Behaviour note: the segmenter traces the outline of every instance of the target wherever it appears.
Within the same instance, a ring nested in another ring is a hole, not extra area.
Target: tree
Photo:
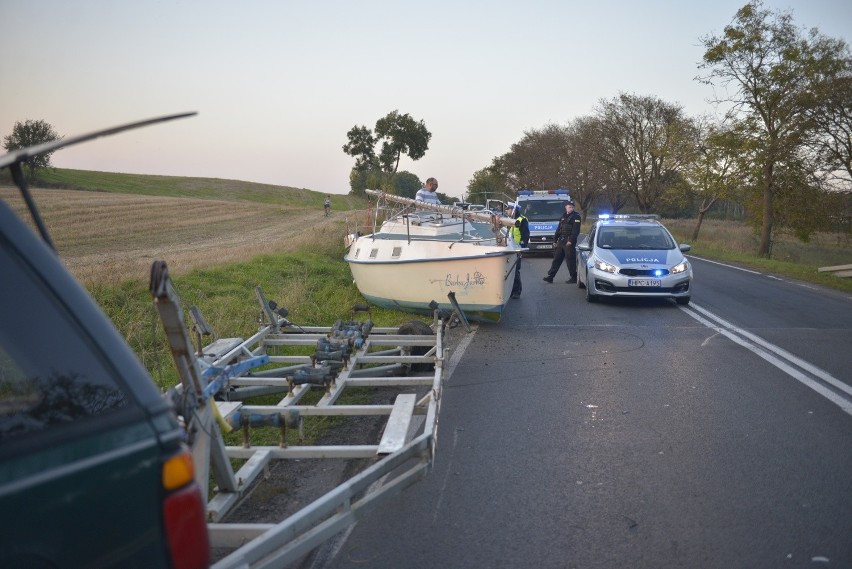
[[[423,157],[428,149],[428,144],[432,135],[426,128],[423,121],[417,121],[408,114],[400,114],[396,109],[377,121],[373,132],[365,126],[355,126],[347,133],[348,143],[343,146],[343,152],[356,158],[355,170],[360,171],[377,168],[388,174],[396,174],[401,156],[405,154],[415,161]],[[376,154],[376,146],[381,143],[380,153]]]
[[[718,200],[734,198],[739,190],[748,179],[747,171],[752,160],[747,148],[737,130],[730,125],[716,124],[707,119],[696,122],[696,143],[697,153],[695,158],[684,170],[684,180],[687,186],[687,192],[697,198],[698,217],[691,237],[691,241],[697,241],[702,223],[706,214]]]
[[[822,164],[822,178],[829,189],[852,192],[852,60],[846,59],[846,69],[836,76],[823,79],[812,91],[814,104],[809,112],[815,127],[815,136],[810,145]]]
[[[512,192],[506,183],[505,178],[500,174],[498,169],[493,165],[482,169],[474,173],[473,177],[468,183],[466,201],[470,203],[485,204],[487,199],[498,199],[502,201],[511,196]]]
[[[400,196],[414,199],[418,190],[423,186],[417,175],[407,171],[401,171],[392,176],[393,193]]]
[[[699,80],[711,85],[717,80],[726,88],[731,86],[735,92],[719,96],[715,101],[732,104],[726,118],[739,121],[756,150],[759,172],[754,186],[760,197],[760,241],[758,255],[770,257],[777,201],[789,187],[785,188],[781,182],[801,186],[804,180],[791,178],[795,172],[802,172],[802,153],[815,128],[810,113],[815,104],[812,94],[823,78],[835,77],[845,68],[848,51],[845,43],[822,36],[813,28],[806,38],[794,25],[789,12],[772,12],[763,8],[762,0],[753,0],[738,11],[721,36],[708,36],[701,40],[706,49],[700,68],[708,70]]]
[[[28,120],[22,122],[16,122],[10,135],[4,137],[3,146],[9,152],[61,139],[63,137],[58,134],[52,125],[43,120]],[[27,171],[29,180],[33,180],[39,169],[50,167],[50,158],[52,151],[28,158],[24,164]]]
[[[600,102],[597,109],[601,140],[598,157],[616,176],[618,186],[625,189],[633,196],[641,212],[653,213],[656,202],[680,179],[680,172],[692,158],[694,131],[692,121],[685,116],[681,106],[669,103],[655,97],[622,94],[612,100]]]
[[[526,131],[520,141],[512,145],[510,151],[501,157],[502,172],[510,186],[517,189],[552,190],[565,186],[566,172],[566,161],[570,152],[566,128],[550,123],[543,128]]]

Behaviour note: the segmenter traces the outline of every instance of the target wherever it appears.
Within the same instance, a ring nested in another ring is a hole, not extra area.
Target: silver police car
[[[581,240],[577,247],[578,286],[586,291],[586,298],[590,303],[604,297],[650,297],[673,298],[679,305],[690,303],[693,274],[691,265],[683,253],[690,250],[689,244],[677,244],[670,232],[660,223],[655,215],[600,215],[585,239]]]

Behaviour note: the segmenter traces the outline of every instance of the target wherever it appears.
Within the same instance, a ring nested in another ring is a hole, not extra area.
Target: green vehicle
[[[192,458],[182,439],[184,435],[173,410],[128,345],[89,295],[63,266],[44,231],[41,239],[0,199],[0,477],[0,567],[38,569],[97,567],[196,569],[209,566],[210,554],[206,522],[206,507],[194,476]],[[9,166],[27,201],[29,197],[20,169],[21,152],[0,157],[0,168]],[[36,211],[31,207],[36,227],[44,228]]]

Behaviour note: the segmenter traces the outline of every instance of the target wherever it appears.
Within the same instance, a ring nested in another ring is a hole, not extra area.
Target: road
[[[436,465],[427,477],[318,550],[303,566],[317,569],[384,568],[747,568],[852,567],[852,388],[852,299],[847,295],[693,258],[696,275],[692,305],[682,308],[669,301],[626,301],[589,304],[562,267],[553,285],[541,281],[550,259],[525,259],[523,293],[499,324],[479,327],[444,387]]]

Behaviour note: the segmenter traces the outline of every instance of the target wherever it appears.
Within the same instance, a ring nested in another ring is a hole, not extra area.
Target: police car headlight
[[[688,262],[685,259],[684,261],[672,267],[671,272],[673,274],[677,274],[682,273],[688,270],[689,266]]]
[[[594,262],[595,269],[602,271],[614,274],[618,272],[618,268],[610,264],[595,257]]]

